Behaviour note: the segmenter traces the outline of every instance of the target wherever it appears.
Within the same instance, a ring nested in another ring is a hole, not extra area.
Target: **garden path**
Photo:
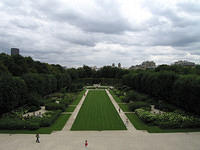
[[[27,113],[23,115],[23,117],[32,116],[42,116],[43,113],[44,115],[45,111],[46,113],[45,106],[42,106],[41,109],[36,111]]]
[[[135,129],[135,128],[130,121],[126,116],[122,109],[120,109],[120,113],[118,110],[120,107],[119,106],[110,93],[107,89],[105,90],[109,97],[114,106],[122,120],[126,126],[128,131],[134,132],[138,132],[139,131]]]
[[[87,95],[88,91],[87,89],[86,91],[82,97],[79,103],[76,107],[74,111],[67,122],[62,131],[70,130],[73,124],[80,109]]]
[[[89,146],[86,148],[89,150],[109,150],[113,149],[118,150],[150,150],[148,149],[157,150],[199,150],[200,144],[199,140],[200,138],[200,132],[190,133],[157,133],[151,134],[146,132],[140,131],[137,132],[130,122],[127,130],[119,131],[63,131],[66,130],[70,130],[72,124],[87,94],[88,90],[87,89],[85,97],[84,95],[74,112],[71,116],[70,119],[65,127],[62,132],[55,132],[51,134],[40,134],[40,139],[41,143],[36,143],[35,134],[0,134],[0,150],[56,150],[54,149],[61,150],[70,150],[85,149],[84,143],[87,138]],[[110,98],[117,111],[119,107],[108,91],[107,92]],[[122,110],[119,114],[123,121],[126,116]]]

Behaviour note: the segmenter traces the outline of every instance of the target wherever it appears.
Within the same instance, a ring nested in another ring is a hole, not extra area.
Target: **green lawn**
[[[146,130],[150,133],[168,133],[183,132],[200,132],[200,128],[192,129],[162,129],[156,126],[153,126],[145,124],[145,123],[138,118],[136,114],[132,114],[126,113],[126,115],[129,119],[133,125],[137,130]]]
[[[121,99],[117,96],[116,96],[112,90],[109,90],[110,93],[113,97],[117,103],[122,103]]]
[[[28,130],[0,130],[0,133],[18,134],[37,134],[35,133],[44,134],[49,134],[53,132],[54,131],[59,131],[63,129],[63,128],[70,116],[70,114],[61,114],[57,120],[49,127],[43,127],[37,130],[32,130],[34,131]]]
[[[104,90],[90,90],[80,110],[72,127],[71,130],[126,130],[126,128],[120,117],[114,107],[108,96]]]
[[[87,90],[84,90],[80,92],[77,97],[71,104],[72,105],[78,105],[78,104],[80,101],[83,95],[86,91]]]
[[[121,109],[125,112],[130,112],[130,111],[127,104],[118,104]]]
[[[65,111],[66,112],[73,112],[76,107],[77,106],[68,106]]]

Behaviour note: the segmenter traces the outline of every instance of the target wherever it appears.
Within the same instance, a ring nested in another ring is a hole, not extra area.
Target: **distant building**
[[[156,67],[156,66],[155,62],[151,61],[146,61],[141,64],[143,68],[148,69],[152,69]]]
[[[154,61],[145,61],[143,62],[142,63],[142,64],[134,66],[132,66],[128,69],[144,69],[142,70],[148,69],[152,69],[156,68],[156,65]]]
[[[118,63],[118,68],[121,68],[121,63]]]
[[[112,67],[115,67],[115,63],[112,63]]]
[[[11,56],[15,55],[19,55],[19,49],[17,48],[11,48]]]
[[[97,71],[97,66],[94,66],[90,68],[94,69],[93,70]]]
[[[175,62],[174,65],[188,66],[195,66],[195,63],[187,61],[183,60],[185,61],[180,60],[180,61]]]

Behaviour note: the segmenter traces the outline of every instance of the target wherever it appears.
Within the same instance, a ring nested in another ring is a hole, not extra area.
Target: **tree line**
[[[174,104],[175,105],[189,112],[194,112],[192,113],[200,114],[200,109],[199,111],[200,103],[200,99],[199,101],[200,93],[200,76],[196,74],[188,74],[184,75],[175,73],[177,72],[169,71],[143,71],[141,72],[132,72],[124,76],[123,77],[123,82],[128,86],[129,86],[137,91],[147,94],[154,98],[159,102],[159,100],[162,100],[168,103]]]
[[[35,61],[30,57],[25,57],[18,55],[11,56],[1,53],[0,56],[0,114],[7,112],[17,107],[25,105],[38,105],[38,100],[41,97],[62,89],[73,91],[79,89],[88,84],[101,83],[105,85],[115,85],[122,86],[126,85],[138,91],[149,95],[159,100],[163,100],[182,108],[188,111],[200,114],[199,105],[200,107],[200,99],[199,101],[200,93],[200,66],[190,67],[178,66],[174,65],[170,66],[166,65],[162,65],[154,69],[146,70],[132,70],[109,66],[104,66],[98,70],[85,65],[76,69],[72,68],[66,69],[60,65],[51,64]]]
[[[47,95],[51,93],[59,90],[63,88],[70,89],[72,82],[71,76],[62,66],[58,65],[51,65],[46,63],[42,63],[38,61],[34,61],[31,57],[24,57],[19,55],[11,56],[2,53],[0,56],[0,114],[13,110],[14,108],[26,105],[40,105],[40,100],[42,96]]]

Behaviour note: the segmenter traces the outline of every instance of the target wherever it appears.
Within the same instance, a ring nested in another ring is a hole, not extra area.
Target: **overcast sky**
[[[170,64],[175,61],[180,60],[187,60],[200,64],[200,0],[0,0],[0,52],[4,52],[10,54],[10,47],[18,47],[22,56],[31,56],[33,59],[52,64],[60,64],[69,67],[75,67],[84,65],[95,66],[102,66],[120,62],[124,68],[133,65],[139,64],[143,61],[150,60],[154,61],[158,64]]]

